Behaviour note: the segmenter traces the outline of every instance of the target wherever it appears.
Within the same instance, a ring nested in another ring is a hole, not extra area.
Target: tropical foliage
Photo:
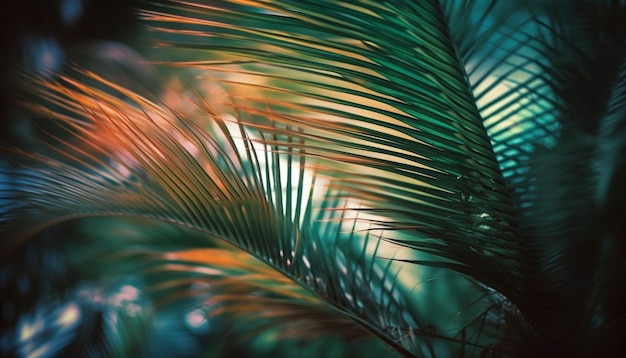
[[[200,3],[173,0],[141,4],[137,14],[143,25],[143,64],[121,52],[107,54],[136,72],[122,77],[97,66],[70,65],[57,73],[21,75],[14,116],[37,126],[37,144],[4,146],[0,171],[2,289],[3,297],[2,354],[33,356],[73,354],[99,356],[291,355],[296,350],[312,356],[523,356],[609,355],[625,348],[618,336],[626,329],[625,288],[623,191],[626,109],[626,4],[619,1],[405,1],[213,0]]]

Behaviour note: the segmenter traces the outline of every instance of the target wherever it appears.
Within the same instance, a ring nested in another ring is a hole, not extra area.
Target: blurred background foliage
[[[411,108],[410,96],[429,94],[405,89],[423,77],[402,74],[404,48],[348,38],[351,30],[332,32],[327,25],[352,19],[354,9],[323,1],[309,13],[290,1],[277,2],[285,8],[247,1],[207,1],[208,11],[184,3],[164,1],[29,0],[2,14],[3,38],[2,192],[20,191],[30,174],[7,146],[63,161],[72,152],[94,149],[77,129],[55,115],[80,116],[72,101],[86,106],[82,92],[131,117],[153,109],[136,94],[181,117],[155,124],[156,132],[170,125],[210,133],[197,140],[172,136],[191,156],[188,163],[198,163],[219,173],[233,153],[195,152],[209,137],[224,143],[225,150],[269,153],[250,170],[251,157],[235,161],[233,173],[254,172],[271,203],[269,211],[231,211],[247,222],[226,228],[193,222],[202,210],[154,220],[133,218],[134,203],[128,199],[129,212],[106,218],[107,208],[92,216],[61,202],[39,224],[14,218],[25,213],[19,196],[2,195],[2,224],[10,229],[13,221],[32,229],[67,209],[74,217],[37,232],[19,245],[4,241],[0,279],[2,325],[0,343],[2,355],[21,357],[74,356],[308,356],[510,356],[609,353],[623,346],[613,337],[624,325],[624,308],[617,303],[624,297],[623,231],[624,118],[625,4],[619,1],[509,2],[440,1],[438,5],[466,84],[469,102],[459,106],[461,121],[421,127],[415,131],[433,133],[433,143],[421,144],[426,160],[403,155],[412,147],[389,150],[408,117],[449,118],[445,107]],[[414,193],[399,184],[405,166],[437,161],[438,149],[447,144],[455,152],[457,140],[475,157],[458,162],[481,164],[484,149],[498,161],[491,184],[488,174],[454,168],[458,191],[441,194],[436,189],[444,177],[419,182]],[[109,180],[161,196],[159,179],[128,166],[112,169]],[[366,141],[371,134],[373,144],[342,145],[323,141],[324,128],[303,125],[311,137],[298,137],[296,128],[302,119],[336,130],[338,140]],[[322,173],[311,179],[298,155],[301,148],[280,143],[303,140],[321,147],[306,163]],[[405,16],[387,13],[389,3],[401,10],[403,2],[365,2],[388,20]],[[89,158],[88,169],[96,163],[121,164],[107,159],[109,145]],[[292,23],[268,16],[280,10],[311,20]],[[227,139],[257,138],[262,146],[255,151]],[[398,214],[384,206],[372,213],[367,203],[397,203]],[[443,209],[448,204],[466,214],[461,222]],[[28,101],[44,105],[50,112],[14,105]],[[348,159],[338,164],[324,158],[331,152]],[[311,67],[285,66],[294,56]],[[350,182],[350,170],[362,171],[362,181]],[[444,249],[436,243],[442,232],[450,234]],[[205,119],[212,111],[227,119],[222,122]],[[278,238],[268,246],[255,243],[267,236]],[[369,91],[367,80],[379,86],[381,92]],[[189,16],[198,22],[180,22],[176,16]],[[216,163],[203,162],[202,155],[217,157]],[[345,18],[324,18],[329,13],[347,14]],[[469,118],[481,119],[484,133]],[[387,128],[390,137],[372,135]],[[368,168],[368,157],[382,160]],[[293,116],[294,128],[281,116]],[[57,83],[72,93],[53,89]],[[235,30],[218,24],[231,21]],[[311,48],[299,43],[317,40]],[[282,33],[301,36],[285,40]],[[389,70],[377,78],[378,67]],[[379,199],[373,191],[387,191]],[[77,78],[81,88],[66,78]]]

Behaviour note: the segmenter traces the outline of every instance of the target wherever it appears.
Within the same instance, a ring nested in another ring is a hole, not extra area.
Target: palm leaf
[[[285,201],[293,203],[291,187],[301,188],[305,165],[333,177],[331,188],[338,188],[341,196],[360,197],[360,212],[369,213],[371,229],[385,229],[384,239],[447,259],[439,263],[431,260],[407,260],[452,268],[478,277],[480,272],[491,272],[492,281],[486,283],[514,296],[509,277],[492,274],[510,269],[510,275],[519,275],[511,210],[496,161],[475,106],[465,75],[443,25],[437,33],[403,19],[387,20],[384,15],[402,11],[444,21],[436,4],[411,5],[373,4],[336,9],[337,20],[365,16],[387,30],[373,33],[366,23],[357,23],[355,29],[343,29],[311,12],[308,4],[284,3],[259,9],[241,8],[247,15],[233,18],[230,6],[221,11],[191,4],[174,4],[198,16],[225,16],[207,21],[146,11],[147,20],[202,25],[217,39],[221,29],[231,45],[208,46],[217,55],[236,52],[235,58],[222,57],[219,64],[246,61],[251,75],[268,79],[272,85],[255,86],[263,91],[262,98],[246,97],[244,103],[234,102],[234,113],[246,113],[254,121],[238,116],[239,133],[248,149],[245,159],[238,153],[232,134],[223,120],[213,114],[213,135],[183,115],[166,113],[155,104],[91,74],[86,75],[135,102],[141,109],[131,107],[113,96],[66,77],[62,83],[41,83],[42,97],[70,114],[48,113],[60,119],[89,144],[86,150],[66,141],[58,151],[73,163],[51,159],[43,174],[27,173],[35,189],[53,187],[38,181],[59,184],[32,201],[22,203],[31,214],[43,204],[48,207],[36,216],[44,225],[76,215],[139,215],[182,223],[230,241],[303,281],[310,279],[301,273],[304,257],[311,265],[308,231],[297,227],[296,222],[311,223],[310,210],[295,218]],[[396,327],[419,330],[419,320],[396,316],[393,300],[387,300],[384,316],[374,315],[364,323],[384,332]],[[330,301],[355,313],[363,302],[345,302],[344,287],[337,284],[322,288],[313,286],[323,290]],[[297,181],[292,177],[283,193],[279,161],[295,167],[294,158],[300,167]],[[290,268],[279,254],[292,252],[298,265]],[[214,113],[204,98],[197,104],[206,114]],[[299,191],[293,207],[300,208],[307,199]],[[87,177],[77,164],[100,171]],[[281,57],[265,49],[264,45],[285,50]],[[256,155],[253,142],[261,143],[265,154]],[[335,265],[320,261],[323,272],[332,271]],[[408,48],[422,56],[405,60]],[[203,152],[198,160],[184,145]],[[392,91],[393,84],[406,86],[405,92]],[[259,230],[266,241],[251,239]],[[323,50],[318,49],[318,36],[325,39]],[[332,216],[344,221],[343,209]],[[23,232],[17,219],[13,232]],[[370,98],[371,103],[361,104],[361,97]],[[234,223],[244,221],[250,226],[239,227]],[[234,87],[247,85],[222,81]],[[391,274],[383,271],[382,283]],[[335,236],[336,228],[323,236]],[[219,136],[226,146],[215,141]]]
[[[265,158],[258,157],[251,144],[248,158],[241,157],[233,137],[250,137],[243,127],[235,127],[236,135],[216,115],[205,120],[204,126],[214,125],[215,133],[209,137],[209,128],[164,111],[145,99],[116,87],[111,88],[128,95],[139,107],[134,107],[107,93],[66,78],[61,92],[58,82],[41,82],[39,88],[45,91],[42,96],[55,105],[74,115],[52,113],[67,126],[70,132],[89,140],[81,145],[59,139],[60,146],[54,148],[63,159],[46,158],[46,167],[22,172],[25,184],[20,195],[32,190],[35,194],[22,201],[19,209],[36,214],[44,225],[71,218],[115,215],[120,216],[133,215],[173,222],[203,231],[211,236],[227,240],[260,258],[295,281],[305,284],[331,304],[367,327],[376,323],[379,327],[374,332],[383,332],[393,327],[413,327],[418,322],[413,318],[407,323],[393,280],[395,272],[388,269],[372,269],[379,264],[367,264],[366,252],[356,253],[364,265],[358,275],[353,275],[353,267],[345,262],[345,256],[353,256],[353,240],[341,238],[335,217],[341,218],[342,212],[323,212],[330,224],[313,227],[316,222],[312,200],[314,180],[308,190],[304,185],[305,156],[293,162],[294,155],[283,155],[271,147],[264,152]],[[17,218],[8,232],[23,233],[4,243],[9,247],[39,228]],[[296,171],[286,188],[282,186],[279,164],[287,161],[286,172]],[[372,288],[356,297],[345,288],[366,286]],[[282,202],[286,200],[296,202],[296,217]],[[292,185],[298,189],[295,195],[283,191],[292,191]],[[182,126],[174,133],[174,122]],[[104,80],[86,72],[94,80]],[[389,343],[401,349],[390,337]],[[368,300],[382,305],[368,304]],[[411,341],[400,343],[411,346]]]
[[[148,5],[139,15],[148,23],[163,63],[185,69],[193,82],[184,105],[141,96],[86,70],[54,80],[33,80],[39,101],[26,105],[36,115],[56,119],[66,132],[52,135],[51,154],[43,156],[15,150],[6,154],[28,168],[2,167],[3,175],[19,184],[2,187],[2,200],[13,204],[11,212],[2,212],[3,252],[7,255],[34,234],[61,221],[98,216],[128,216],[148,218],[189,227],[206,235],[197,247],[222,239],[262,261],[267,267],[229,248],[149,249],[110,258],[116,262],[150,262],[138,268],[158,298],[173,299],[202,273],[214,286],[210,294],[227,317],[253,324],[255,335],[272,321],[320,334],[339,322],[348,337],[360,336],[344,318],[352,319],[404,355],[434,356],[442,350],[441,341],[449,341],[458,354],[525,354],[523,350],[556,349],[555,353],[576,352],[583,345],[567,344],[566,337],[591,338],[585,352],[616,347],[615,340],[601,338],[619,327],[624,315],[614,297],[623,297],[622,284],[612,290],[605,260],[621,235],[613,221],[605,232],[592,229],[595,217],[586,213],[585,204],[595,199],[599,208],[619,206],[605,194],[619,171],[602,172],[600,184],[592,190],[594,180],[570,182],[568,174],[591,179],[591,158],[577,168],[575,150],[596,148],[592,141],[579,141],[581,130],[598,127],[611,144],[599,150],[601,161],[612,168],[621,165],[614,155],[625,143],[617,133],[623,113],[623,53],[623,42],[620,30],[602,30],[576,45],[568,28],[572,20],[593,18],[594,12],[555,14],[550,7],[527,7],[525,2],[283,1],[217,1],[204,4],[176,0]],[[487,300],[486,306],[452,335],[433,331],[410,297],[410,288],[422,280],[418,272],[399,278],[413,264],[452,271],[468,276],[480,295],[458,313]],[[599,81],[589,78],[590,68],[609,58]],[[581,263],[588,253],[599,264],[590,272]],[[572,192],[576,197],[569,212],[558,209]],[[554,160],[564,163],[567,175],[553,175]],[[595,82],[595,96],[579,88]],[[268,306],[269,318],[253,313]],[[611,5],[616,19],[624,6]],[[564,197],[553,189],[563,186],[569,189]],[[494,310],[503,322],[494,325]],[[542,150],[552,154],[536,161]],[[155,275],[173,275],[155,282]],[[592,10],[610,8],[596,3]],[[505,332],[493,330],[499,324]]]
[[[493,253],[497,258],[490,264],[498,266],[515,255],[515,233],[509,199],[499,194],[505,192],[497,164],[475,105],[463,106],[459,104],[474,102],[461,65],[444,26],[436,27],[437,22],[444,23],[443,15],[437,4],[361,3],[357,6],[329,6],[323,13],[307,2],[281,2],[240,8],[244,15],[233,20],[232,9],[190,4],[170,5],[184,14],[169,15],[157,12],[145,12],[145,19],[178,26],[191,23],[195,31],[212,34],[208,43],[198,44],[193,32],[181,28],[177,40],[161,45],[206,50],[219,57],[218,64],[204,63],[205,70],[219,70],[223,63],[245,61],[261,67],[249,71],[259,78],[269,74],[272,85],[263,87],[263,99],[257,99],[259,108],[268,96],[272,99],[274,120],[289,123],[297,122],[306,137],[308,154],[342,163],[329,165],[333,174],[355,171],[350,166],[366,165],[359,178],[343,179],[342,188],[350,187],[358,197],[372,197],[364,205],[387,219],[386,227],[403,227],[412,237],[438,241],[445,236],[445,243],[432,243],[422,249],[457,260],[449,251],[460,250],[467,264],[471,262],[472,251],[467,249],[469,241],[480,250],[485,249],[468,231],[496,240],[502,238],[501,248],[514,246],[510,251]],[[475,263],[458,267],[468,273],[480,266],[494,272],[480,252]],[[354,87],[360,97],[371,98],[371,105],[342,95]],[[411,22],[403,17],[385,18],[393,12],[424,18],[423,22]],[[419,248],[423,240],[402,240],[403,244]],[[290,95],[287,100],[273,97],[274,90]],[[316,144],[316,140],[330,137],[339,147],[330,146],[326,140]],[[247,111],[254,107],[254,98],[246,97]],[[300,81],[307,85],[307,93],[297,90]],[[324,39],[324,52],[319,52],[320,38]],[[326,118],[314,122],[311,113]],[[283,115],[278,111],[285,106],[291,111]],[[362,22],[347,22],[347,18],[360,18]],[[449,153],[443,161],[439,154],[444,150]],[[416,51],[420,56],[408,56],[407,51]],[[193,62],[192,66],[202,66],[203,62]],[[403,86],[403,91],[393,90],[398,85]],[[294,111],[303,112],[301,119]],[[311,80],[311,71],[318,72]],[[507,264],[515,266],[514,258]],[[519,268],[507,267],[510,272]],[[349,26],[339,27],[345,21]]]

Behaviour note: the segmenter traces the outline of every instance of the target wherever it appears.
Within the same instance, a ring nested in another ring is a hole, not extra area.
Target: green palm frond
[[[65,78],[62,88],[58,82],[40,82],[42,97],[63,110],[56,113],[57,119],[63,121],[72,135],[87,141],[77,144],[59,139],[60,145],[54,148],[62,159],[47,158],[45,168],[24,172],[25,189],[42,193],[23,201],[16,212],[36,212],[44,227],[59,220],[98,216],[138,216],[176,223],[203,231],[211,237],[224,239],[258,257],[293,280],[307,286],[330,304],[366,326],[378,325],[376,332],[390,331],[389,343],[394,345],[393,328],[418,329],[417,319],[407,315],[394,283],[395,272],[389,269],[389,260],[380,270],[363,249],[354,253],[355,234],[345,239],[340,233],[344,212],[322,210],[336,200],[331,197],[322,200],[323,207],[316,209],[312,206],[315,180],[305,183],[305,155],[281,154],[277,145],[269,145],[259,154],[250,141],[246,158],[238,149],[234,139],[253,136],[242,125],[229,128],[223,120],[202,107],[203,121],[193,120],[174,112],[167,112],[145,99],[111,84],[111,89],[135,102],[135,106],[93,87]],[[27,216],[25,221],[14,220],[9,232],[22,233],[14,237],[17,241],[41,227],[33,227]],[[344,257],[360,257],[361,266],[352,266]],[[345,289],[361,287],[358,297]],[[107,84],[103,79],[85,72],[93,80]],[[281,174],[288,177],[286,186],[282,185]],[[20,242],[5,241],[7,248]],[[285,205],[285,201],[293,203],[295,211]],[[320,208],[324,217],[315,218]],[[283,162],[287,173],[280,173]],[[48,111],[37,106],[34,111]],[[329,224],[318,224],[323,219]]]
[[[489,1],[489,8],[480,2],[459,2],[449,1],[444,4],[451,29],[451,33],[467,71],[468,78],[478,107],[502,171],[517,214],[525,216],[535,197],[528,172],[532,154],[536,146],[553,147],[558,136],[559,126],[554,105],[556,99],[544,70],[551,60],[544,55],[556,41],[554,29],[558,24],[553,22],[545,23],[545,10],[518,2],[507,2]],[[471,35],[467,36],[468,29],[472,29]]]
[[[401,239],[402,243],[436,254],[450,250],[444,257],[454,259],[454,250],[459,250],[466,260],[460,269],[470,272],[479,267],[494,272],[502,269],[489,266],[481,252],[475,266],[468,265],[472,253],[467,242],[471,241],[478,251],[485,249],[473,235],[486,235],[492,240],[503,239],[500,248],[511,247],[507,252],[492,252],[510,259],[510,265],[515,265],[515,234],[511,205],[494,155],[453,44],[448,36],[443,14],[437,4],[362,3],[357,6],[330,6],[323,13],[309,2],[281,2],[240,8],[247,15],[232,19],[232,10],[183,4],[173,8],[183,13],[171,16],[157,12],[146,12],[145,17],[167,28],[191,23],[195,31],[211,34],[210,41],[198,45],[192,30],[180,29],[179,34],[192,34],[165,45],[177,48],[203,49],[219,57],[218,65],[204,64],[206,70],[213,70],[228,61],[253,63],[261,67],[249,71],[257,77],[269,76],[269,85],[263,87],[263,97],[257,105],[261,107],[268,97],[272,98],[276,120],[300,125],[307,139],[307,153],[334,161],[330,169],[335,174],[359,170],[351,167],[366,165],[358,178],[343,179],[342,188],[352,190],[360,197],[372,197],[363,204],[386,219],[385,228],[401,227],[413,237],[427,240]],[[274,89],[290,96],[273,100]],[[422,22],[411,22],[409,16],[426,19]],[[254,98],[247,97],[248,107],[254,107]],[[305,93],[298,86],[301,81],[307,85]],[[446,236],[446,243],[431,242]],[[280,107],[287,107],[291,111],[281,114]],[[492,264],[498,266],[506,260],[496,260]],[[363,20],[357,22],[347,21],[349,17]],[[329,136],[337,146],[328,145]],[[403,91],[394,90],[397,85],[403,86]],[[510,271],[518,271],[516,267],[506,267]],[[361,100],[368,97],[367,105]]]
[[[89,235],[88,224],[125,222],[136,229],[76,240],[72,266],[90,266],[79,277],[104,282],[128,271],[143,281],[155,310],[190,305],[245,337],[300,341],[332,336],[346,343],[380,341],[404,356],[555,354],[608,352],[620,346],[612,337],[623,325],[623,263],[612,277],[609,265],[617,263],[624,231],[606,210],[624,213],[619,179],[623,173],[625,76],[624,5],[616,3],[572,1],[566,12],[534,1],[332,1],[288,0],[266,1],[225,0],[200,3],[174,0],[147,4],[139,13],[156,48],[147,52],[155,65],[166,65],[185,82],[174,94],[131,90],[95,72],[73,68],[66,74],[27,79],[29,95],[21,109],[59,125],[46,133],[50,140],[42,154],[14,148],[1,153],[11,164],[0,167],[0,200],[11,205],[1,216],[3,262],[37,235],[61,223],[85,224],[80,235]],[[457,287],[465,292],[444,320],[423,302],[427,288],[440,292]],[[116,339],[115,328],[103,340],[92,342],[101,352],[136,353],[137,345]],[[140,326],[149,320],[141,317],[128,323]],[[446,278],[444,284],[429,281],[438,275]]]

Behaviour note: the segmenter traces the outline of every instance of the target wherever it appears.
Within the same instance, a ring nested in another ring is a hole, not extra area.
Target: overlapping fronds
[[[109,216],[146,218],[187,227],[204,234],[175,247],[157,247],[158,237],[124,250],[114,244],[105,262],[130,263],[147,282],[158,306],[189,296],[201,299],[211,313],[247,325],[251,334],[277,329],[283,337],[324,334],[330,327],[339,328],[348,339],[361,338],[364,328],[404,355],[432,356],[455,349],[458,354],[526,354],[523,348],[561,353],[607,351],[618,343],[601,337],[623,326],[624,313],[618,303],[625,290],[612,279],[605,279],[624,234],[613,219],[604,230],[593,228],[598,214],[624,205],[609,196],[623,172],[624,81],[624,6],[598,3],[559,15],[549,6],[529,6],[529,1],[374,1],[288,0],[266,1],[222,0],[199,2],[174,0],[148,4],[139,13],[156,47],[154,63],[182,69],[187,82],[173,98],[144,97],[89,71],[30,80],[34,100],[27,101],[26,110],[58,123],[61,130],[50,132],[49,152],[36,154],[13,148],[2,155],[18,165],[0,166],[0,201],[12,205],[1,217],[2,259],[39,231],[70,219]],[[433,330],[415,304],[412,290],[423,281],[415,268],[423,266],[466,275],[479,295],[456,313],[484,304],[484,309],[451,334]],[[599,29],[575,44],[576,28]],[[608,29],[598,24],[608,8],[613,12]],[[590,130],[607,141],[599,146],[584,130]],[[569,336],[588,343],[566,344]],[[578,162],[581,147],[589,153]],[[603,66],[596,82],[595,66]],[[215,245],[224,240],[232,246]]]
[[[9,249],[39,229],[69,218],[111,215],[138,215],[188,226],[235,244],[315,291],[367,327],[394,341],[423,327],[397,293],[394,269],[375,269],[379,264],[369,264],[373,253],[361,238],[372,235],[422,253],[389,258],[450,268],[474,277],[512,297],[519,294],[514,282],[524,275],[511,204],[461,62],[450,38],[443,14],[436,2],[412,4],[363,2],[357,5],[285,1],[250,4],[224,1],[220,6],[173,2],[143,12],[143,17],[164,34],[158,45],[207,54],[215,60],[176,63],[200,70],[201,79],[221,82],[234,96],[225,103],[211,103],[210,93],[197,93],[193,113],[171,110],[90,73],[82,74],[106,91],[69,77],[38,82],[37,90],[47,105],[31,105],[34,112],[59,120],[78,141],[58,136],[44,167],[36,165],[17,174],[23,186],[10,194],[22,199],[6,232],[14,236],[3,243]],[[306,170],[330,177],[330,196],[324,195],[325,220],[333,224],[323,230],[312,210],[314,183]],[[364,234],[338,235],[344,229],[355,230],[357,222]],[[420,351],[411,342],[401,341],[396,348]],[[228,75],[234,72],[248,76],[244,81]],[[216,105],[225,110],[230,116],[214,111]],[[34,216],[42,226],[32,227]]]
[[[248,86],[257,89],[258,97],[246,96],[246,112],[261,107],[271,98],[273,119],[286,125],[297,123],[302,132],[287,131],[290,135],[305,138],[307,154],[329,160],[321,169],[339,177],[340,187],[365,200],[361,210],[372,212],[382,218],[378,226],[398,231],[390,240],[462,263],[457,270],[473,275],[482,270],[497,272],[506,268],[508,275],[521,274],[516,259],[516,236],[511,205],[494,155],[453,44],[449,38],[443,15],[437,3],[364,2],[350,5],[285,1],[269,3],[214,5],[174,2],[143,12],[143,17],[164,34],[158,45],[212,56],[213,60],[182,62],[176,64],[221,73],[236,64],[244,63],[248,75],[259,79],[260,84],[227,80],[222,81],[234,87]],[[515,295],[504,278],[493,277],[496,282],[487,283]],[[487,237],[489,242],[502,241],[499,250],[492,250],[478,237]]]
[[[623,281],[626,271],[615,253],[624,252],[619,237],[624,238],[623,230],[615,222],[624,215],[623,198],[622,184],[606,187],[607,181],[622,182],[619,172],[624,166],[623,161],[611,158],[623,157],[624,145],[623,137],[626,103],[622,94],[626,84],[623,72],[626,26],[626,3],[614,1],[573,1],[565,11],[558,7],[548,7],[547,14],[557,26],[551,26],[552,36],[560,40],[545,52],[546,64],[542,67],[555,98],[554,104],[561,127],[559,138],[553,148],[535,151],[534,173],[537,189],[537,204],[532,216],[525,224],[530,258],[541,268],[537,276],[537,290],[527,296],[537,299],[535,321],[546,341],[562,343],[553,345],[563,352],[585,352],[580,354],[608,354],[622,349],[614,338],[623,327],[626,314],[617,302],[624,299]],[[604,201],[607,195],[613,198],[609,203]]]
[[[542,6],[529,6],[529,2],[515,1],[443,1],[443,7],[451,28],[451,33],[466,69],[476,102],[500,165],[509,192],[518,216],[528,216],[536,198],[532,176],[529,171],[534,153],[537,148],[553,147],[559,135],[560,128],[555,107],[555,96],[544,70],[550,60],[546,55],[553,45],[561,42],[554,30],[558,23],[558,19],[547,18]]]
[[[10,214],[16,215],[5,233],[10,236],[3,242],[8,252],[31,233],[59,221],[82,217],[105,216],[136,216],[161,220],[201,230],[211,237],[225,240],[247,251],[319,295],[324,301],[388,340],[399,349],[416,349],[415,343],[394,336],[406,330],[420,330],[420,322],[408,309],[396,286],[396,269],[389,260],[377,262],[367,242],[370,233],[344,235],[345,224],[356,220],[345,217],[346,210],[325,210],[345,207],[343,196],[326,194],[320,198],[322,207],[314,207],[315,178],[307,178],[307,156],[296,154],[305,148],[282,149],[278,144],[279,126],[273,127],[274,141],[266,140],[260,150],[251,138],[263,138],[263,134],[235,119],[229,124],[213,113],[207,103],[200,101],[195,108],[194,119],[164,108],[104,80],[89,72],[82,73],[108,90],[100,90],[67,77],[54,81],[42,80],[37,87],[45,104],[32,104],[30,109],[60,121],[69,133],[67,140],[57,137],[57,143],[50,148],[55,153],[46,157],[30,156],[32,167],[13,174],[22,184],[18,190],[4,191],[21,202]],[[285,139],[285,143],[296,143],[307,138]],[[42,225],[32,226],[34,216]],[[14,153],[27,157],[28,153]],[[274,119],[269,111],[266,117]]]

